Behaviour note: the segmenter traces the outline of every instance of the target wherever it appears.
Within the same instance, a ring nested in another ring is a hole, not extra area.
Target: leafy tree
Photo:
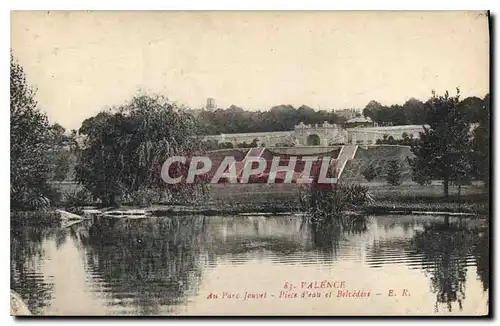
[[[258,147],[258,140],[259,139],[255,138],[250,145],[250,147]]]
[[[207,151],[215,150],[219,149],[219,144],[214,140],[207,140],[202,142],[202,148]]]
[[[294,126],[302,122],[306,124],[321,124],[325,121],[338,124],[344,123],[346,119],[336,114],[334,110],[316,110],[306,105],[296,108],[288,104],[280,104],[266,111],[247,111],[240,107],[233,105],[226,109],[219,109],[211,111],[194,112],[203,133],[208,135],[212,134],[229,133],[263,132],[293,130]],[[378,102],[373,100],[368,103],[363,110],[363,115],[370,118],[379,125],[424,125],[427,118],[427,106],[421,101],[411,97],[403,105],[395,104],[385,106]],[[476,97],[469,97],[459,103],[465,115],[465,119],[470,122],[478,122],[483,100]]]
[[[392,105],[388,108],[387,112],[386,121],[383,121],[387,124],[389,123],[392,125],[404,125],[408,124],[407,115],[402,106],[398,105]]]
[[[367,181],[369,182],[373,180],[377,175],[375,167],[371,164],[369,166],[362,171],[362,174]]]
[[[427,185],[431,183],[431,180],[429,174],[426,173],[425,170],[419,169],[412,169],[412,180],[419,184],[419,185],[424,186],[422,185]],[[407,158],[407,159],[409,163],[411,167],[412,165],[412,158],[411,160],[408,156]]]
[[[79,153],[78,163],[76,169],[76,180],[87,188],[95,198],[99,199],[106,205],[117,205],[120,199],[126,198],[135,192],[147,189],[155,189],[172,193],[185,193],[195,189],[184,183],[178,185],[184,187],[180,190],[173,185],[167,186],[161,178],[161,168],[165,160],[172,155],[192,154],[201,149],[202,143],[198,139],[197,134],[198,130],[195,118],[177,105],[160,96],[139,95],[134,97],[130,102],[112,110],[102,112],[95,116],[84,121],[79,131],[85,138],[83,146]]]
[[[402,184],[401,183],[401,168],[399,162],[396,160],[392,160],[388,162],[387,174],[386,179],[389,184],[394,186]]]
[[[248,148],[250,147],[249,144],[248,144],[244,141],[241,143],[236,144],[236,148]]]
[[[375,122],[382,125],[406,125],[410,124],[415,125],[422,125],[426,123],[428,110],[425,104],[421,101],[414,98],[411,98],[402,105],[395,104],[388,106],[384,106],[375,101],[371,101],[365,108],[363,112],[364,115],[371,118]],[[466,120],[471,123],[479,121],[484,101],[477,97],[468,97],[459,103],[460,106]]]
[[[473,157],[473,166],[475,175],[484,182],[486,188],[489,184],[490,170],[489,164],[490,158],[490,97],[488,93],[483,100],[483,106],[478,115],[478,123],[473,132],[472,148],[474,152]]]
[[[339,124],[343,123],[346,119],[337,115],[332,111],[321,110],[317,111],[306,105],[295,108],[291,105],[282,104],[273,107],[267,111],[247,111],[232,104],[228,109],[219,109],[211,111],[203,111],[196,114],[197,119],[202,133],[208,135],[212,134],[229,133],[263,132],[293,130],[294,126],[302,122],[306,124],[321,124],[325,121]]]
[[[383,134],[383,138],[381,139],[377,139],[376,144],[388,144],[388,139],[389,135],[387,134]]]
[[[67,179],[70,170],[71,160],[70,155],[71,155],[69,151],[63,149],[55,152],[52,158],[52,178],[57,181],[63,181]]]
[[[60,147],[65,145],[69,143],[70,141],[70,137],[66,135],[66,131],[64,127],[57,123],[55,123],[49,127],[49,131],[51,140],[51,143],[52,147]]]
[[[442,180],[443,184],[444,196],[448,198],[450,182],[464,174],[468,169],[470,157],[469,137],[469,125],[465,119],[459,107],[460,99],[459,88],[456,95],[451,97],[447,91],[444,96],[438,96],[434,91],[432,98],[426,102],[427,115],[426,120],[428,127],[424,126],[424,131],[420,134],[420,138],[412,148],[415,158],[411,161],[412,169],[418,173],[424,173],[433,179]]]
[[[425,104],[421,101],[414,98],[411,98],[403,104],[403,110],[407,118],[407,123],[417,125],[421,125],[425,124],[426,112]]]
[[[375,122],[381,122],[382,118],[381,115],[384,110],[384,108],[379,102],[372,100],[365,107],[362,112],[365,117],[369,117],[370,118]]]
[[[66,129],[57,123],[54,124],[49,127],[50,143],[49,155],[50,165],[50,179],[58,181],[62,181],[68,178],[68,176],[72,162],[71,157],[71,151],[76,142],[71,135],[66,135]]]
[[[383,135],[383,139],[377,139],[376,144],[380,144],[399,145],[410,146],[414,145],[416,140],[414,139],[413,135],[408,135],[408,133],[404,132],[402,134],[402,138],[400,139],[396,139],[393,137],[386,134]]]
[[[79,142],[79,138],[78,131],[74,129],[71,129],[67,138],[67,144],[69,147],[69,149],[70,153],[75,154],[79,151],[80,147]]]
[[[408,135],[405,131],[402,135],[402,137],[401,144],[403,145],[410,146],[414,144],[415,142],[415,140],[413,134]]]
[[[11,208],[34,209],[48,205],[53,197],[53,191],[47,183],[49,162],[47,155],[50,145],[49,125],[47,116],[38,109],[35,98],[35,90],[27,84],[25,72],[22,67],[11,55],[10,62],[10,140],[11,144],[10,151],[10,186]]]
[[[470,149],[471,142],[469,142],[467,148],[466,147],[467,152],[456,155],[454,155],[456,161],[454,163],[454,168],[452,171],[451,179],[451,183],[458,187],[458,195],[460,198],[462,186],[470,184],[473,176],[474,170],[473,166],[474,154]]]
[[[484,108],[485,103],[483,99],[473,96],[474,97],[469,97],[460,102],[460,106],[466,120],[470,122],[479,122],[483,118]]]

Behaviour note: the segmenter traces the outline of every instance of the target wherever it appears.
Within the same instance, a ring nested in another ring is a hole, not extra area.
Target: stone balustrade
[[[391,136],[395,139],[401,139],[403,133],[407,133],[411,137],[417,138],[424,128],[420,125],[409,125],[378,127],[360,127],[344,129],[335,124],[331,124],[325,122],[322,124],[308,125],[301,123],[295,126],[293,130],[289,131],[267,132],[227,134],[204,136],[204,140],[210,140],[222,143],[226,142],[230,142],[236,145],[244,142],[250,144],[256,138],[259,145],[263,144],[268,147],[273,147],[277,145],[284,144],[303,146],[327,146],[331,143],[337,143],[367,145],[376,144],[377,140],[383,139],[384,135]],[[319,144],[316,143],[319,138]]]

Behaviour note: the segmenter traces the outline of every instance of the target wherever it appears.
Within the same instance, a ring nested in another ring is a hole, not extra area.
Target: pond
[[[297,216],[171,217],[128,220],[116,218],[93,218],[68,227],[40,228],[19,228],[11,230],[11,288],[20,294],[34,314],[49,315],[360,315],[414,315],[455,314],[474,315],[487,313],[489,298],[489,227],[486,219],[445,218],[437,216],[391,216],[368,217],[347,227],[316,227],[306,224]]]

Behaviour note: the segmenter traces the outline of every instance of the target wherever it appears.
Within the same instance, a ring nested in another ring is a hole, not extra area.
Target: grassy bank
[[[172,203],[159,203],[151,210],[157,215],[201,214],[208,215],[227,215],[243,213],[271,213],[300,212],[300,206],[297,185],[291,184],[248,184],[244,185],[236,184],[210,185],[210,199],[206,201],[201,201],[180,206]],[[436,184],[421,186],[414,183],[405,183],[399,186],[391,186],[381,182],[364,183],[362,184],[369,187],[369,191],[374,199],[373,203],[367,205],[364,210],[368,213],[379,214],[394,212],[410,213],[414,211],[455,212],[462,212],[487,215],[489,211],[489,192],[481,185],[470,185],[462,187],[460,197],[455,186],[450,188],[450,198],[444,199],[442,185]],[[74,185],[63,184],[64,187],[74,187]]]
[[[410,183],[397,186],[392,186],[381,184],[371,184],[367,183],[374,198],[375,202],[366,207],[366,211],[372,213],[383,213],[391,211],[398,211],[408,213],[415,211],[459,212],[482,214],[489,214],[489,192],[481,185],[473,185],[463,186],[459,196],[457,187],[450,187],[450,194],[448,198],[444,198],[442,185],[436,184],[422,186]]]
[[[447,202],[439,203],[410,203],[390,202],[388,201],[369,205],[363,210],[367,213],[374,214],[395,213],[402,214],[410,214],[413,212],[440,212],[463,213],[469,213],[483,215],[489,215],[489,207],[487,203],[451,203]]]
[[[365,183],[374,199],[373,203],[367,205],[364,210],[369,213],[387,213],[393,211],[408,213],[413,211],[454,212],[461,212],[487,215],[489,211],[489,192],[481,185],[473,185],[463,186],[459,197],[457,187],[450,187],[450,194],[449,198],[444,198],[442,185],[437,183],[423,186],[413,183],[406,183],[399,186],[392,186],[382,183]],[[234,185],[223,187],[215,184],[211,191],[215,205],[219,204],[222,211],[248,212],[266,212],[299,211],[297,189],[290,185],[253,185],[249,187],[244,187],[240,185]]]
[[[43,210],[37,211],[16,211],[12,210],[10,213],[11,225],[12,228],[20,227],[29,225],[30,226],[55,226],[59,225],[61,219],[60,214],[53,209],[48,208]]]
[[[369,185],[374,202],[365,206],[364,211],[371,214],[385,214],[393,212],[408,214],[416,211],[421,212],[458,212],[488,215],[489,211],[489,194],[482,186],[468,186],[463,189],[460,197],[453,192],[448,199],[443,198],[442,187],[438,185],[429,185],[425,186],[413,185],[390,186],[381,184]],[[255,185],[251,187],[245,187],[234,185],[224,187],[217,185],[212,189],[212,199],[207,202],[201,202],[192,206],[156,206],[154,210],[156,215],[171,215],[192,213],[208,215],[228,215],[242,213],[271,213],[300,212],[300,205],[297,190],[289,185],[280,185],[275,188],[265,185]]]
[[[264,204],[265,205],[256,205],[252,203],[242,203],[222,205],[217,204],[208,204],[197,206],[165,206],[157,205],[152,210],[152,216],[192,215],[217,216],[226,215],[226,216],[238,214],[263,214],[261,213],[270,214],[278,214],[283,213],[298,212],[298,209],[294,206],[281,202],[277,201]]]

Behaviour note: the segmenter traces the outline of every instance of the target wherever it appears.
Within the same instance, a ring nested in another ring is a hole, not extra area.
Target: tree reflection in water
[[[210,217],[210,224],[205,217],[182,217],[139,219],[135,220],[103,217],[79,223],[67,228],[33,228],[13,229],[11,237],[11,288],[20,293],[34,313],[41,312],[50,300],[53,286],[49,277],[41,275],[40,268],[44,255],[42,243],[48,239],[59,248],[67,241],[74,243],[80,252],[85,253],[85,270],[88,283],[99,294],[108,296],[106,300],[117,312],[141,315],[169,314],[173,308],[186,306],[186,300],[198,291],[203,266],[209,266],[219,260],[239,264],[257,258],[269,259],[279,263],[305,263],[315,254],[321,259],[328,261],[340,259],[353,246],[366,245],[367,238],[357,236],[368,231],[369,217],[353,215],[332,217],[329,221],[314,224],[305,219],[286,217]],[[403,220],[391,217],[394,222],[389,228],[401,226],[412,231],[404,232],[404,236],[377,241],[372,246],[382,251],[369,254],[366,263],[370,267],[376,267],[394,258],[394,250],[400,251],[402,257],[409,255],[413,263],[417,257],[430,281],[430,288],[436,295],[436,310],[443,304],[450,312],[455,304],[461,309],[465,296],[465,285],[467,266],[477,265],[477,277],[481,280],[485,293],[489,287],[489,249],[488,226],[475,226],[459,224],[428,222],[422,230],[420,222],[414,222],[406,228]],[[371,224],[378,228],[380,223]]]
[[[445,218],[445,222],[439,223],[435,222],[425,225],[423,231],[417,231],[412,240],[412,249],[423,256],[422,266],[425,272],[430,275],[431,286],[431,290],[436,293],[435,311],[438,312],[440,305],[444,305],[450,313],[453,309],[453,303],[457,303],[460,310],[462,310],[465,297],[466,279],[468,260],[471,254],[475,254],[482,262],[478,268],[480,275],[489,274],[488,267],[488,261],[484,259],[484,251],[488,251],[488,246],[484,245],[484,233],[469,229],[461,223],[451,223]],[[484,290],[489,286],[482,279]],[[483,241],[483,244],[481,248],[481,241]]]
[[[370,219],[367,215],[340,215],[333,218],[326,219],[316,223],[310,222],[307,218],[303,220],[303,228],[305,224],[310,228],[312,236],[312,240],[314,247],[324,252],[331,253],[336,257],[339,247],[340,241],[344,239],[346,235],[357,235],[365,233],[368,228],[367,226]]]
[[[42,244],[46,239],[54,237],[56,228],[38,226],[34,227],[20,226],[11,224],[11,236],[10,247],[10,273],[11,271],[10,283],[11,289],[19,293],[33,314],[38,314],[48,305],[52,297],[53,284],[48,281],[37,269],[44,257],[44,252]],[[14,219],[17,217],[13,216],[10,218]]]
[[[484,226],[482,227],[474,228],[471,232],[473,239],[474,246],[473,249],[473,254],[475,258],[476,266],[477,270],[477,274],[483,286],[483,291],[487,292],[489,289],[490,272],[489,267],[489,226]]]
[[[94,271],[111,290],[112,295],[119,301],[132,297],[138,310],[135,314],[146,315],[156,315],[164,313],[161,308],[173,305],[183,300],[189,291],[197,291],[201,276],[201,264],[203,240],[205,225],[205,217],[174,217],[166,218],[131,220],[96,218],[88,229],[88,236],[79,237],[87,251],[89,263]]]

